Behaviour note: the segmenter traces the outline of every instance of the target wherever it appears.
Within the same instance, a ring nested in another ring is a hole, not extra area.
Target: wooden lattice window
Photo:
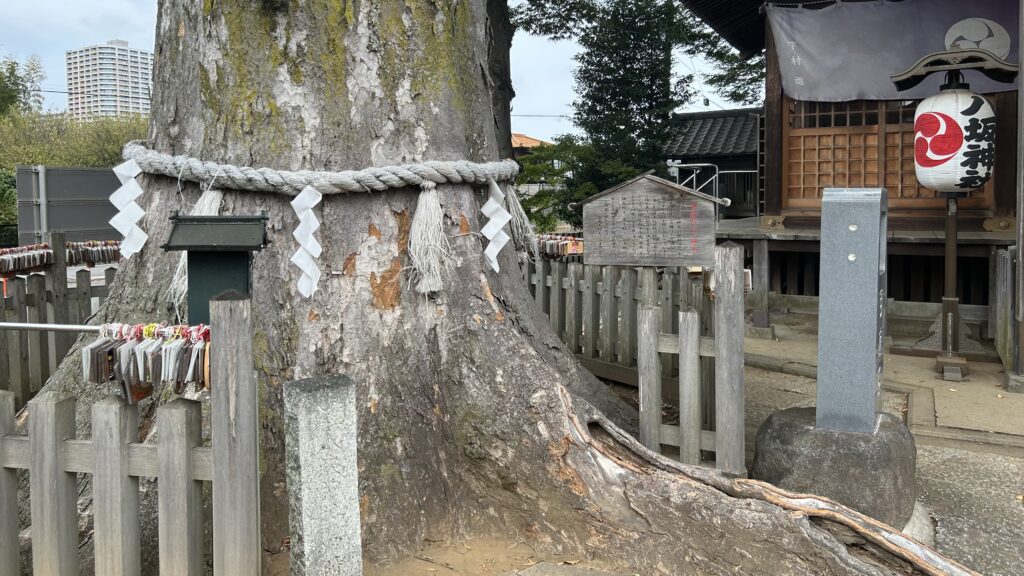
[[[834,128],[868,126],[876,126],[879,122],[879,110],[878,103],[862,101],[844,102],[809,102],[790,100],[790,106],[789,115],[791,128]]]
[[[819,209],[823,189],[829,187],[884,187],[888,190],[891,207],[941,207],[943,201],[931,190],[919,185],[915,174],[914,159],[914,114],[918,101],[860,101],[833,103],[789,100],[786,110],[786,136],[784,141],[785,187],[783,206],[789,209]],[[971,194],[983,205],[991,199],[991,181],[984,191]]]

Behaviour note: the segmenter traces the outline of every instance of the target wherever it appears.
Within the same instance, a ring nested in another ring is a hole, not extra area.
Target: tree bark
[[[519,535],[541,550],[608,559],[645,574],[874,574],[888,572],[883,562],[852,551],[806,515],[794,515],[773,504],[725,495],[729,481],[692,478],[636,447],[604,414],[629,429],[636,417],[581,368],[536,313],[509,247],[500,255],[502,274],[493,273],[481,260],[480,192],[463,185],[438,188],[458,263],[442,292],[426,297],[411,289],[407,243],[418,190],[326,197],[319,207],[322,281],[310,300],[297,295],[291,232],[298,223],[284,195],[226,191],[221,214],[268,214],[271,245],[255,256],[253,268],[254,337],[261,398],[262,537],[265,550],[278,551],[287,532],[281,385],[284,381],[325,373],[345,373],[358,383],[360,492],[365,557],[369,563],[384,562],[414,551],[421,543],[480,535]],[[487,161],[510,155],[508,50],[512,33],[504,0],[160,0],[150,146],[160,151],[237,164],[288,169],[339,170],[433,159]],[[164,291],[178,259],[160,250],[173,211],[187,212],[201,193],[199,186],[161,177],[144,178],[145,227],[151,239],[142,253],[123,264],[98,321],[145,322],[171,319]],[[51,383],[79,395],[79,426],[86,431],[89,405],[109,392],[78,383],[78,354],[69,356]],[[158,390],[155,402],[167,400],[171,391]]]

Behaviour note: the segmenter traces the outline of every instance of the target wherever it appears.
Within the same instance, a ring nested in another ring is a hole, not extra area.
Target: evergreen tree
[[[744,58],[718,35],[678,1],[634,0],[638,8],[655,5],[664,10],[672,10],[673,25],[670,30],[674,47],[689,55],[703,57],[711,63],[714,71],[702,75],[702,80],[718,94],[733,102],[749,104],[757,103],[762,99],[765,63],[763,53],[749,58]],[[576,39],[582,41],[591,32],[613,0],[524,0],[513,8],[514,23],[523,31],[556,39]]]
[[[668,1],[609,0],[600,10],[593,26],[579,41],[585,50],[576,57],[579,64],[575,77],[578,97],[574,105],[574,123],[584,131],[599,155],[638,169],[650,169],[662,166],[660,150],[672,112],[687,101],[691,95],[685,85],[693,78],[685,77],[673,82],[672,53],[677,22],[675,6]]]

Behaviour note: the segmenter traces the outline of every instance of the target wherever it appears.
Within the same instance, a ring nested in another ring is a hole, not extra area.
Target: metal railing
[[[720,170],[717,165],[709,163],[690,163],[686,164],[669,162],[670,169],[673,169],[678,184],[718,198],[728,199],[731,203],[725,213],[731,217],[760,216],[759,190],[756,170]],[[717,205],[716,207],[716,219],[720,217]]]

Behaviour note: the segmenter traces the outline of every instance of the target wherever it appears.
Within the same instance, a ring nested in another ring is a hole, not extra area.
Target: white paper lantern
[[[920,103],[915,113],[915,165],[917,178],[921,185],[939,192],[965,194],[969,191],[983,187],[991,176],[995,155],[995,117],[993,109],[985,98],[965,89],[946,89]]]

